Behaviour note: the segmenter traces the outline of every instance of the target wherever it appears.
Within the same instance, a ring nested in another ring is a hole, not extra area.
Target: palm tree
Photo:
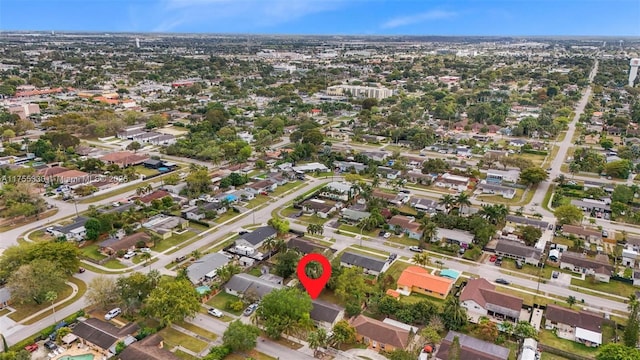
[[[425,267],[430,264],[430,260],[429,256],[425,253],[416,253],[413,257],[412,259],[415,264],[419,266]]]
[[[464,207],[467,206],[471,206],[471,201],[469,195],[465,192],[461,192],[455,199],[455,204],[459,209],[460,213]]]
[[[573,296],[568,296],[567,300],[566,298],[567,303],[570,307],[571,308],[576,302],[576,298]]]
[[[143,262],[145,262],[145,266],[148,266],[149,264],[149,260],[150,260],[152,256],[151,253],[147,252],[142,252],[140,255],[140,260]]]
[[[48,291],[45,295],[45,300],[51,302],[52,309],[53,313],[54,323],[56,323],[55,307],[54,302],[57,299],[58,295],[55,291]]]
[[[191,256],[197,260],[198,259],[203,255],[201,254],[200,250],[196,249],[192,251]]]
[[[269,253],[268,258],[269,260],[272,255],[274,248],[275,250],[276,242],[276,238],[270,238],[266,240],[263,245],[268,251]]]
[[[450,194],[446,194],[442,196],[442,197],[439,201],[439,205],[440,205],[444,206],[446,214],[447,212],[448,214],[452,206],[456,203],[456,199],[451,195]]]
[[[423,218],[419,229],[423,232],[422,233],[420,240],[422,246],[422,243],[429,243],[433,240],[436,235],[437,237],[437,225],[426,218]]]
[[[378,187],[380,183],[380,179],[378,175],[376,173],[373,179],[371,185],[373,188],[377,188]]]
[[[146,192],[150,193],[151,192],[153,191],[153,187],[151,183],[150,183],[146,186],[145,190],[146,188]]]
[[[317,354],[317,349],[326,347],[329,339],[326,332],[323,328],[319,328],[319,329],[313,332],[308,335],[308,340],[309,346],[314,352],[314,358]]]

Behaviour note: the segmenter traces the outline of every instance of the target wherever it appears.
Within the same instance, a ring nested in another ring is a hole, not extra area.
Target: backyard
[[[170,327],[168,327],[157,333],[162,337],[166,347],[170,350],[175,347],[180,346],[187,349],[198,353],[202,351],[206,348],[208,344],[201,340],[195,338]]]
[[[540,343],[572,354],[576,354],[582,356],[590,358],[594,358],[598,350],[597,348],[591,348],[579,343],[573,341],[562,339],[558,337],[548,330],[541,330],[539,333],[539,339]]]

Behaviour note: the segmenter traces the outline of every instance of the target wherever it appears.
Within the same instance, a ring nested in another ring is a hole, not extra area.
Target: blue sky
[[[585,35],[640,36],[640,0],[0,0],[0,30],[19,30],[129,32],[177,32],[282,34],[439,35]]]

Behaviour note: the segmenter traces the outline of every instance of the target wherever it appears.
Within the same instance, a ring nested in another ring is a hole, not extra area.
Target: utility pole
[[[74,197],[74,202],[76,217],[79,218],[79,215],[77,205],[77,200],[75,196]]]

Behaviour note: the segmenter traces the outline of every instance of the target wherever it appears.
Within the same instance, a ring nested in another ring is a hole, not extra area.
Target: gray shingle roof
[[[273,227],[269,226],[265,226],[255,229],[254,231],[245,234],[240,237],[242,239],[253,245],[256,245],[264,241],[268,238],[276,235],[277,231]]]
[[[273,290],[282,288],[282,286],[246,273],[235,274],[225,285],[225,288],[243,294],[247,292],[252,292],[260,298]]]
[[[374,258],[363,255],[347,252],[342,254],[340,261],[349,265],[357,266],[362,268],[376,271],[380,272],[385,267],[386,261]]]
[[[322,301],[318,300],[314,300],[312,303],[312,309],[310,313],[311,320],[333,323],[341,313],[345,309],[337,305]]]
[[[212,253],[204,256],[200,259],[195,262],[187,268],[187,275],[189,279],[193,284],[197,284],[199,282],[208,274],[215,270],[216,270],[225,265],[230,261],[227,257],[222,254],[218,253]]]

